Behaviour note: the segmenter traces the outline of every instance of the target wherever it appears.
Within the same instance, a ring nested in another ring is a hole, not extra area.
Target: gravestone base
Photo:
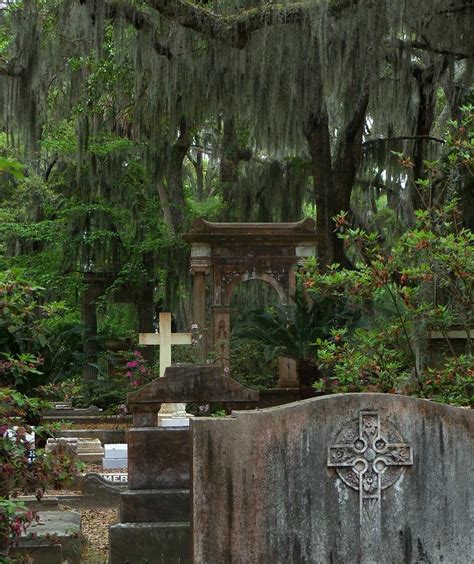
[[[189,417],[176,417],[162,416],[158,415],[158,427],[189,427],[190,425]]]
[[[129,490],[122,493],[121,497],[120,520],[123,523],[158,522],[187,522],[190,517],[190,493],[189,489],[170,489],[168,490]]]
[[[189,564],[193,561],[191,557],[192,549],[192,538],[190,522],[171,522],[151,523],[145,522],[143,523],[120,523],[110,527],[109,538],[110,547],[109,564],[122,564],[138,562],[138,554],[140,560],[149,564]]]

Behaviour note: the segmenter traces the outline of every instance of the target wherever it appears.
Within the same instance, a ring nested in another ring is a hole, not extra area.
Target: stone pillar
[[[230,363],[230,319],[231,309],[230,307],[214,306],[213,311],[214,346],[215,348],[215,352],[219,360],[219,364],[228,368]]]
[[[295,248],[295,255],[297,259],[297,266],[302,266],[309,257],[316,256],[316,246],[314,242],[310,241],[302,241],[297,244]]]
[[[137,405],[129,404],[130,410],[133,414],[133,426],[127,433],[128,455],[128,490],[121,494],[120,513],[120,523],[109,528],[110,557],[109,564],[125,564],[131,562],[142,562],[174,564],[190,564],[192,547],[190,519],[191,511],[190,480],[190,428],[167,428],[156,426],[157,412],[161,408],[161,403],[151,402]]]
[[[85,357],[85,362],[83,372],[83,376],[87,389],[97,379],[98,371],[96,367],[97,363],[98,346],[97,339],[97,319],[95,299],[96,293],[86,289],[83,297],[82,304],[83,340],[83,350]]]
[[[191,273],[193,276],[193,304],[192,306],[193,318],[192,322],[198,325],[202,333],[202,337],[199,350],[199,362],[204,363],[206,362],[209,343],[209,339],[206,310],[206,276],[210,273],[211,263],[211,255],[212,253],[210,245],[201,243],[192,245],[191,256]]]
[[[278,384],[278,388],[299,388],[299,383],[297,373],[296,360],[286,357],[278,357],[278,371],[279,377]]]
[[[207,272],[201,269],[199,270],[194,270],[193,283],[193,323],[198,325],[202,334],[199,351],[199,362],[204,363],[207,358],[207,331],[206,308],[206,276]]]

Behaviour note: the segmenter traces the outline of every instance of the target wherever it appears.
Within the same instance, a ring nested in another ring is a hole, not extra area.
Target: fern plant
[[[318,349],[318,341],[329,338],[332,330],[349,325],[353,320],[353,316],[347,311],[344,302],[332,298],[322,297],[308,297],[299,284],[293,300],[291,304],[279,304],[263,310],[252,310],[247,319],[239,323],[234,330],[234,337],[255,339],[264,345],[266,355],[269,360],[281,356],[289,357],[296,361],[300,389],[309,389],[321,376],[317,365]]]

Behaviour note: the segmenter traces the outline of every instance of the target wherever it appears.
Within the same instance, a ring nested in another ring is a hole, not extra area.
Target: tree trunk
[[[238,171],[240,162],[250,160],[252,156],[252,151],[240,147],[238,138],[236,132],[235,122],[233,118],[225,118],[224,124],[221,151],[220,169],[219,173],[221,186],[222,186],[224,206],[223,211],[224,214],[223,221],[228,221],[234,218],[232,216],[236,207],[236,198],[238,179]]]
[[[411,202],[413,210],[424,209],[429,205],[429,195],[420,187],[415,184],[416,181],[424,178],[425,172],[424,161],[426,157],[426,145],[429,141],[425,138],[430,135],[435,116],[437,86],[435,82],[434,70],[432,64],[427,68],[415,67],[413,74],[418,86],[418,94],[419,98],[413,155],[413,183],[411,187]]]
[[[353,116],[349,122],[339,134],[340,140],[334,160],[331,155],[329,123],[327,111],[324,107],[311,115],[306,125],[305,132],[311,158],[315,201],[316,205],[316,219],[318,238],[318,258],[323,269],[333,262],[337,262],[344,266],[351,266],[344,252],[343,241],[336,236],[333,217],[341,211],[349,211],[351,195],[362,153],[362,133],[368,102],[368,95],[361,97],[354,110]]]
[[[173,218],[169,201],[168,192],[161,179],[158,179],[156,182],[158,192],[161,205],[163,212],[163,219],[165,224],[173,235],[175,234],[175,230]]]
[[[305,134],[308,144],[312,167],[314,198],[316,206],[316,227],[319,238],[317,246],[317,251],[320,264],[323,269],[333,262],[335,258],[338,241],[334,233],[334,226],[332,220],[334,213],[333,190],[333,177],[328,117],[326,108],[322,108],[318,113],[312,113],[305,127]]]
[[[154,333],[154,293],[153,284],[145,282],[139,287],[137,294],[136,308],[138,320],[138,329],[139,333]],[[155,355],[155,347],[146,346],[141,348],[141,352],[146,361],[151,365],[153,363]],[[150,264],[149,259],[146,264]]]
[[[185,204],[183,184],[183,162],[191,142],[190,127],[182,117],[180,124],[179,135],[177,140],[171,149],[168,170],[168,186],[169,204],[172,221],[175,232],[182,230],[184,214]]]
[[[91,391],[92,384],[97,380],[98,372],[96,365],[98,361],[97,323],[97,319],[95,299],[95,294],[86,290],[83,297],[82,308],[83,338],[83,350],[85,359],[83,377],[87,392]]]

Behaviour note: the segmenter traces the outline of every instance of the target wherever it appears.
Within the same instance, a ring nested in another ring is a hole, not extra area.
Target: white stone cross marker
[[[166,368],[172,365],[172,358],[171,349],[172,345],[192,345],[192,337],[191,333],[172,333],[171,326],[171,313],[168,312],[159,314],[159,323],[160,333],[139,333],[139,344],[144,345],[156,345],[160,346],[160,377],[164,376]],[[186,417],[185,408],[185,404],[165,404],[160,411],[159,418],[162,424],[166,425],[165,421],[160,416]]]
[[[171,333],[171,313],[159,313],[159,319],[160,333],[139,333],[139,343],[142,345],[156,345],[160,346],[160,377],[163,377],[167,367],[171,366],[172,360],[171,350],[172,345],[191,345],[192,341],[191,333]]]

